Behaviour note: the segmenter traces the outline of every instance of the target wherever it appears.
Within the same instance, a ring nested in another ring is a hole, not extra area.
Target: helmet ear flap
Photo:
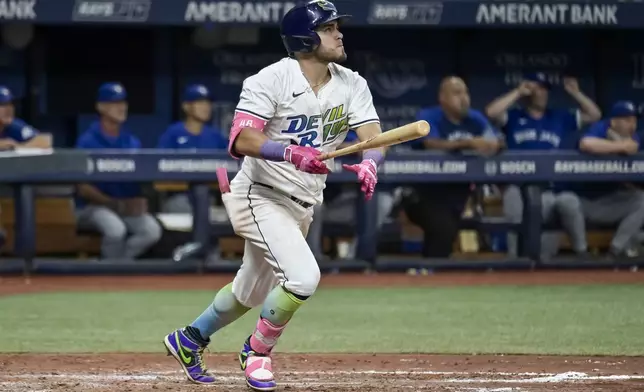
[[[316,32],[312,32],[307,36],[297,36],[291,37],[283,36],[283,41],[289,55],[289,57],[294,57],[294,52],[309,53],[314,51],[316,47],[320,45],[321,41],[320,38]]]
[[[309,39],[307,39],[307,43],[309,46],[309,52],[313,52],[321,43],[321,39],[317,32],[313,31]]]

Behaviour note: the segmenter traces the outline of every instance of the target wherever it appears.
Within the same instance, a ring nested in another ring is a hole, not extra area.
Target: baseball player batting
[[[249,387],[258,391],[273,391],[276,387],[270,356],[293,315],[315,291],[320,279],[319,266],[305,239],[313,214],[313,207],[322,202],[328,168],[322,154],[334,151],[343,141],[349,129],[354,129],[361,140],[366,140],[381,134],[380,124],[366,80],[357,73],[337,64],[347,60],[339,25],[350,16],[339,14],[334,4],[327,1],[313,0],[296,6],[286,13],[281,23],[281,35],[289,57],[268,66],[244,81],[230,133],[229,152],[236,159],[244,157],[241,169],[229,185],[223,184],[223,200],[235,232],[245,239],[243,262],[233,281],[217,293],[212,304],[191,324],[166,336],[164,342],[169,354],[177,360],[190,381],[201,384],[213,384],[216,378],[209,373],[204,362],[203,353],[213,334],[236,320],[254,307],[263,304],[255,329],[244,343],[239,354],[239,361]],[[344,165],[345,169],[355,172],[367,199],[372,197],[377,180],[377,167],[383,161],[384,149],[364,150],[362,163],[352,165]]]

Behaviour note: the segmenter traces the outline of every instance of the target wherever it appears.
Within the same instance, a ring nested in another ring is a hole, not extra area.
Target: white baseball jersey
[[[356,72],[336,64],[329,64],[332,79],[315,94],[296,60],[289,58],[285,58],[266,67],[244,81],[240,98],[236,111],[255,116],[267,122],[263,132],[269,139],[286,144],[294,144],[313,147],[324,152],[335,151],[344,140],[349,129],[354,129],[363,125],[379,121],[366,80]],[[245,156],[241,170],[253,181],[263,183],[311,204],[322,203],[322,192],[325,186],[326,175],[312,174],[299,171],[290,162],[274,162]],[[331,169],[334,163],[330,159],[327,164]]]

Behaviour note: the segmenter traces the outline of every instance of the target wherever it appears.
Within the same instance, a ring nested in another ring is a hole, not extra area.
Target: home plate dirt
[[[448,355],[337,354],[276,354],[275,368],[281,391],[439,391],[496,392],[543,392],[547,391],[588,392],[618,391],[625,392],[644,391],[644,357],[603,357]],[[0,392],[48,392],[59,391],[80,392],[201,391],[205,390],[222,391],[246,390],[245,381],[237,363],[236,354],[206,354],[206,362],[218,377],[218,385],[207,387],[189,384],[173,359],[162,354],[119,353],[115,354],[0,354]],[[410,285],[438,286],[442,285],[606,283],[643,283],[643,273],[574,271],[565,273],[547,273],[442,274],[414,277],[384,274],[366,276],[345,274],[324,277],[321,285],[340,287]],[[0,285],[0,295],[15,295],[31,292],[107,290],[184,289],[216,289],[229,282],[232,276],[216,276],[96,277],[35,277],[28,286],[19,278],[4,278]]]
[[[286,391],[469,391],[481,392],[564,391],[644,391],[644,358],[512,356],[483,356],[397,355],[360,355],[331,354],[327,355],[276,355],[275,359],[280,389]],[[0,391],[14,392],[23,391],[93,391],[97,392],[182,391],[201,391],[205,388],[222,391],[247,389],[234,354],[207,355],[207,362],[220,381],[212,388],[190,384],[178,370],[172,358],[158,354],[45,355],[16,354],[0,356]]]

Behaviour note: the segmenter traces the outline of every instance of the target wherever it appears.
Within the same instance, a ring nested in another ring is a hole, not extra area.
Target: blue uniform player
[[[209,125],[212,115],[212,95],[206,86],[199,84],[194,84],[186,87],[182,97],[182,109],[186,119],[170,125],[158,140],[157,148],[164,149],[196,150],[201,149],[226,150],[228,146],[228,139],[223,135],[222,131]],[[192,204],[187,193],[178,193],[169,196],[162,206],[162,211],[170,213],[192,213]]]
[[[506,137],[507,149],[512,150],[549,150],[567,148],[573,148],[576,132],[587,123],[598,120],[601,112],[594,103],[580,91],[576,79],[568,78],[564,79],[564,87],[580,104],[581,110],[572,111],[548,107],[549,91],[552,87],[544,73],[529,73],[517,88],[490,103],[486,109],[488,116],[503,127]],[[544,221],[559,220],[570,236],[573,249],[579,257],[587,258],[587,245],[585,231],[585,223],[579,200],[576,194],[568,191],[560,192],[550,189],[542,194],[542,213]],[[518,186],[511,185],[505,189],[503,197],[504,214],[509,221],[516,223],[521,222],[523,214],[523,202]],[[543,234],[541,260],[548,260],[558,252],[561,238],[555,231]],[[513,257],[517,257],[517,234],[509,234],[508,239],[508,254]],[[524,101],[522,106],[507,110],[521,99]]]
[[[579,110],[572,111],[556,109],[549,107],[549,92],[552,87],[544,73],[537,72],[526,74],[522,83],[514,89],[490,103],[486,108],[486,115],[500,126],[513,129],[512,134],[507,135],[507,141],[508,148],[519,146],[529,146],[533,149],[572,148],[572,145],[566,145],[566,141],[571,140],[570,136],[574,136],[574,132],[586,125],[598,121],[601,117],[601,112],[595,103],[580,90],[577,80],[573,78],[563,78],[563,87],[579,105]]]
[[[617,259],[626,256],[626,250],[633,245],[644,223],[644,192],[631,184],[607,183],[583,184],[577,188],[584,214],[589,222],[606,225],[617,224],[617,229],[613,237],[608,255],[609,259]],[[609,155],[620,154],[633,155],[639,151],[640,139],[636,132],[638,114],[635,106],[632,102],[621,101],[614,104],[611,110],[609,118],[594,124],[580,140],[579,148],[583,152],[596,155]]]
[[[195,84],[187,87],[184,92],[182,99],[182,109],[185,115],[185,119],[170,125],[167,129],[160,137],[158,141],[158,148],[171,149],[218,149],[225,150],[228,146],[228,139],[222,134],[221,130],[215,128],[208,124],[212,116],[212,96],[208,88],[203,85]]]
[[[463,80],[457,77],[448,77],[441,82],[439,96],[440,106],[421,110],[416,119],[427,121],[431,126],[430,134],[421,141],[423,148],[429,150],[440,150],[448,152],[471,150],[484,155],[491,155],[496,153],[502,145],[499,134],[480,111],[471,109],[469,92]],[[423,257],[449,257],[452,251],[452,245],[458,233],[460,220],[470,193],[470,184],[428,184],[414,187],[414,191],[408,193],[403,197],[402,206],[410,220],[424,230],[424,238]]]
[[[15,117],[14,95],[8,87],[4,86],[0,86],[0,149],[7,149],[19,147],[36,148],[51,148],[52,144],[51,139],[48,135],[42,135],[35,129],[22,120]]]
[[[120,183],[102,182],[78,185],[76,202],[78,227],[99,231],[102,236],[102,257],[113,259],[133,259],[142,254],[160,239],[162,230],[158,222],[147,212],[147,201],[143,196],[140,184],[129,182]],[[126,91],[120,83],[105,83],[98,90],[97,107],[100,117],[99,121],[93,123],[78,139],[76,147],[80,149],[139,149],[141,145],[139,139],[124,128],[123,124],[126,120],[128,108]]]

